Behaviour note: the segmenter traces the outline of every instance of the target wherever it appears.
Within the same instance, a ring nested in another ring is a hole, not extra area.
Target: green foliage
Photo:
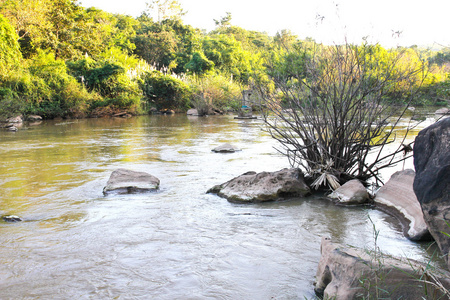
[[[174,109],[178,108],[183,109],[188,109],[192,95],[192,92],[189,86],[181,80],[172,76],[166,75],[158,71],[151,71],[142,76],[141,88],[148,103],[158,109]]]
[[[191,59],[193,53],[201,49],[199,39],[199,32],[190,26],[185,25],[178,19],[166,19],[161,22],[156,23],[146,15],[143,15],[137,19],[141,22],[133,42],[136,44],[135,54],[142,58],[150,64],[161,70],[166,68],[178,74],[186,72],[185,66]]]
[[[188,72],[201,76],[204,75],[213,70],[214,66],[214,63],[207,58],[202,52],[195,52],[192,56],[191,60],[187,63],[185,67]]]
[[[0,88],[0,121],[4,121],[8,118],[16,116],[22,113],[23,109],[23,103],[17,99],[17,96],[11,89],[7,88]]]
[[[218,20],[214,19],[215,25],[222,28],[224,27],[228,27],[232,24],[231,23],[232,16],[230,12],[226,12],[226,16],[221,18],[222,19]]]
[[[117,82],[116,77],[125,72],[124,68],[117,64],[106,61],[96,61],[88,57],[88,58],[83,59],[72,62],[68,62],[68,65],[73,75],[78,78],[86,87],[90,91],[96,91],[101,95],[106,97],[111,96],[115,93],[115,87]]]
[[[18,66],[19,62],[20,62],[21,54],[19,50],[18,37],[13,28],[5,18],[0,14],[0,76],[6,75],[5,73],[9,70]]]
[[[297,36],[293,34],[290,30],[284,29],[278,32],[277,32],[274,38],[274,42],[277,47],[281,49],[291,50],[290,49],[296,44],[298,40]]]
[[[204,77],[193,77],[189,78],[190,85],[193,87],[194,93],[194,99],[198,102],[206,102],[201,104],[224,111],[231,110],[229,109],[237,110],[240,108],[242,95],[241,92],[244,88],[244,86],[238,82],[234,82],[230,80],[230,74],[228,77],[224,74],[216,74],[212,73]]]
[[[133,56],[129,56],[117,48],[113,48],[99,55],[97,60],[87,57],[75,61],[67,62],[71,74],[87,87],[88,91],[97,93],[106,99],[97,101],[92,104],[91,108],[96,108],[100,106],[105,106],[112,105],[119,108],[131,108],[136,111],[139,110],[140,100],[142,94],[137,81],[141,73],[149,68]]]
[[[29,77],[25,76],[20,79],[27,91],[23,95],[29,94],[31,97],[29,101],[28,112],[42,115],[48,118],[59,116],[70,116],[74,117],[83,116],[86,111],[85,103],[89,101],[92,97],[75,79],[67,73],[67,69],[64,61],[55,58],[53,54],[49,52],[38,51],[38,54],[28,62]]]
[[[89,93],[71,76],[67,72],[64,62],[55,58],[53,54],[49,52],[38,51],[38,54],[30,60],[28,60],[24,70],[10,72],[9,76],[4,78],[1,83],[3,89],[10,92],[4,95],[3,101],[7,101],[8,105],[16,108],[13,110],[25,114],[39,114],[45,118],[64,117],[80,117],[85,116],[87,103],[96,96]]]
[[[235,79],[245,83],[249,81],[252,71],[251,65],[252,55],[250,52],[243,50],[241,44],[233,37],[227,36],[222,34],[210,37],[206,37],[203,41],[203,50],[206,57],[211,61],[212,61],[217,69],[223,72],[232,74]]]
[[[149,32],[137,35],[134,40],[136,47],[135,53],[146,61],[150,64],[160,68],[172,66],[175,64],[171,63],[176,61],[175,52],[177,44],[175,34],[169,31],[169,32],[164,31],[162,32]]]
[[[268,79],[277,73],[307,76],[303,63],[308,57],[308,51],[300,55],[294,50],[306,46],[313,50],[322,47],[311,41],[300,41],[288,30],[282,30],[272,37],[266,33],[246,30],[231,24],[231,13],[216,21],[217,28],[208,34],[183,23],[180,17],[185,14],[178,0],[149,0],[148,9],[138,18],[117,14],[113,14],[94,8],[83,8],[77,0],[2,0],[0,6],[0,87],[12,92],[3,95],[3,106],[29,113],[39,113],[45,116],[79,116],[101,107],[125,109],[138,112],[143,93],[149,101],[155,99],[142,78],[150,78],[152,82],[166,82],[160,86],[155,85],[157,92],[164,96],[158,100],[158,105],[167,106],[162,99],[168,99],[171,108],[188,106],[190,92],[182,81],[166,75],[149,73],[150,69],[160,70],[165,74],[176,74],[181,78],[192,76],[189,81],[197,96],[218,108],[235,107],[233,99],[241,97],[236,88],[247,89],[257,86],[271,92],[275,92],[273,82]],[[372,64],[370,72],[375,79],[382,76],[384,68],[389,65],[389,60],[401,51],[404,55],[399,64],[399,72],[425,58],[429,63],[428,75],[423,82],[417,104],[445,104],[450,94],[449,81],[450,57],[448,47],[439,51],[421,50],[416,48],[388,50],[378,46],[372,49],[373,55],[360,58]],[[409,82],[403,82],[387,88],[393,92],[387,93],[390,103],[400,103],[410,97]],[[275,63],[276,67],[268,72],[263,57]],[[170,90],[182,95],[182,99],[173,100]],[[412,78],[416,86],[420,84],[421,77]],[[402,94],[394,93],[403,87]]]

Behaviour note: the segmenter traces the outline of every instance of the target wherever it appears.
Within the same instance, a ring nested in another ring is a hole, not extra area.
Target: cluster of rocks
[[[14,131],[12,132],[18,131],[19,128],[23,126],[24,121],[24,117],[22,115],[9,118],[1,122],[0,123],[0,128],[3,128],[9,131]],[[42,117],[37,115],[30,115],[25,118],[26,122],[34,123],[42,121]]]
[[[450,117],[440,121],[421,131],[416,138],[414,148],[414,164],[416,172],[409,170],[395,173],[388,182],[376,193],[374,201],[376,206],[398,217],[404,227],[404,235],[412,240],[422,240],[427,239],[431,236],[437,243],[450,270],[450,262],[448,255],[450,246]],[[321,257],[316,276],[315,291],[317,295],[326,299],[356,299],[383,294],[379,297],[393,299],[448,299],[450,287],[450,273],[410,259],[404,260],[384,255],[376,250],[369,252],[332,243],[330,239],[323,239],[321,246]],[[341,199],[350,199],[348,194]]]
[[[140,193],[154,191],[158,190],[160,185],[160,179],[148,173],[144,172],[135,171],[127,169],[120,168],[112,172],[108,181],[106,185],[103,189],[103,193],[106,195],[112,193],[125,194],[136,193]],[[229,153],[237,151],[240,151],[240,149],[230,144],[223,144],[211,150],[219,153]]]
[[[346,183],[334,191],[334,192],[328,196],[341,205],[351,205],[370,204],[383,211],[397,218],[402,225],[405,237],[414,241],[419,241],[430,240],[431,238],[428,228],[425,222],[420,204],[413,190],[413,184],[415,176],[415,172],[411,169],[401,171],[397,172],[392,175],[388,182],[377,191],[372,199],[367,190],[361,182],[357,180],[352,180]]]
[[[450,118],[442,120],[420,132],[416,139],[414,149],[414,163],[416,171],[409,169],[394,173],[386,184],[377,191],[373,197],[367,191],[363,184],[357,180],[349,181],[328,196],[339,205],[364,205],[369,204],[396,217],[403,226],[404,236],[413,241],[425,241],[435,239],[450,268],[448,256],[450,246]],[[429,274],[428,266],[411,260],[405,261],[391,257],[383,256],[383,267],[374,260],[374,254],[332,243],[329,239],[323,239],[322,244],[322,255],[317,274],[316,293],[326,298],[353,299],[366,295],[374,295],[373,284],[365,287],[360,283],[375,281],[374,276],[380,276],[380,272],[386,275],[378,288],[395,298],[422,299],[423,291],[425,287],[439,297],[444,295],[441,289],[435,283],[418,282],[418,278],[425,276],[434,277],[445,288],[450,289],[450,273],[442,270]],[[231,202],[248,203],[272,201],[294,197],[304,197],[312,192],[304,180],[303,174],[297,169],[284,169],[276,172],[247,172],[222,184],[215,186],[207,191],[227,199]]]

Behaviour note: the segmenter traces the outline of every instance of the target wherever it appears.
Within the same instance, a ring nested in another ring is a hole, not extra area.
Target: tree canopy
[[[234,25],[231,13],[227,12],[219,20],[212,20],[217,27],[209,32],[184,24],[181,17],[185,13],[178,0],[153,0],[149,2],[146,10],[137,18],[119,14],[112,14],[99,9],[82,7],[77,0],[2,0],[0,4],[0,86],[2,99],[7,99],[14,109],[24,114],[39,113],[47,117],[62,116],[70,117],[103,114],[125,109],[133,113],[141,113],[153,107],[164,108],[174,108],[185,109],[198,103],[198,99],[207,99],[208,105],[218,108],[236,107],[243,89],[251,89],[260,86],[267,90],[279,93],[271,77],[275,72],[286,75],[305,72],[304,63],[309,57],[307,53],[300,55],[297,50],[303,48],[317,49],[323,46],[310,39],[301,40],[287,28],[272,36],[264,32],[252,31]],[[402,72],[405,66],[427,62],[424,78],[418,76],[410,79],[413,84],[420,89],[414,101],[417,105],[436,104],[445,104],[450,97],[450,57],[448,47],[438,51],[414,47],[402,49],[386,49],[378,45],[374,45],[369,56],[361,57],[370,68],[370,77],[377,78],[383,75],[383,67],[396,52],[401,51],[404,55],[396,66],[396,72]],[[385,103],[403,103],[410,97],[409,82],[404,81],[395,86],[386,86]],[[175,89],[183,100],[179,102],[173,100],[168,94]],[[173,89],[163,89],[164,84],[172,85]],[[277,63],[273,69],[267,62]]]

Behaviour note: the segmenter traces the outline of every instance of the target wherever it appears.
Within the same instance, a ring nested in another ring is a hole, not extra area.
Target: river
[[[411,242],[404,238],[399,223],[384,213],[366,208],[337,207],[327,200],[312,197],[287,201],[247,205],[233,204],[218,196],[205,193],[209,188],[248,171],[275,171],[288,166],[288,160],[274,150],[275,142],[262,129],[260,120],[237,120],[230,116],[190,117],[184,115],[164,116],[143,116],[126,119],[116,118],[46,121],[37,126],[25,126],[17,132],[0,131],[0,215],[13,214],[23,217],[24,222],[12,223],[0,222],[0,299],[293,299],[314,298],[313,285],[320,255],[321,236],[329,236],[336,242],[370,248],[374,246],[374,227],[380,232],[377,242],[382,251],[395,255],[428,261],[433,252],[427,245]],[[143,194],[103,196],[102,190],[112,171],[119,167],[148,172],[162,180],[159,192]],[[213,153],[210,149],[227,142],[235,145],[243,150],[230,154]],[[412,133],[412,138],[427,122]]]

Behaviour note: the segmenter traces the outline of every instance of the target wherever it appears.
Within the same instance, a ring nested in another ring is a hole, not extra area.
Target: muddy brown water
[[[380,231],[377,243],[381,250],[390,254],[426,261],[434,254],[427,244],[419,244],[406,240],[397,221],[384,213],[366,208],[337,207],[328,201],[315,197],[252,205],[233,204],[217,196],[204,193],[211,187],[248,171],[275,171],[288,166],[288,161],[274,150],[275,142],[262,130],[260,120],[237,120],[230,116],[202,117],[172,116],[144,116],[127,119],[118,118],[47,121],[37,126],[24,125],[17,133],[0,131],[0,215],[11,214],[21,216],[25,221],[17,223],[0,222],[0,299],[301,299],[314,297],[313,285],[320,254],[321,236],[330,236],[335,242],[370,248],[374,246],[373,225]],[[118,168],[149,172],[161,180],[161,190],[155,193],[103,196],[102,190],[111,172]],[[224,143],[232,143],[243,150],[230,154],[213,153],[211,149]],[[411,139],[426,123],[412,133]],[[396,170],[391,168],[387,177]]]

